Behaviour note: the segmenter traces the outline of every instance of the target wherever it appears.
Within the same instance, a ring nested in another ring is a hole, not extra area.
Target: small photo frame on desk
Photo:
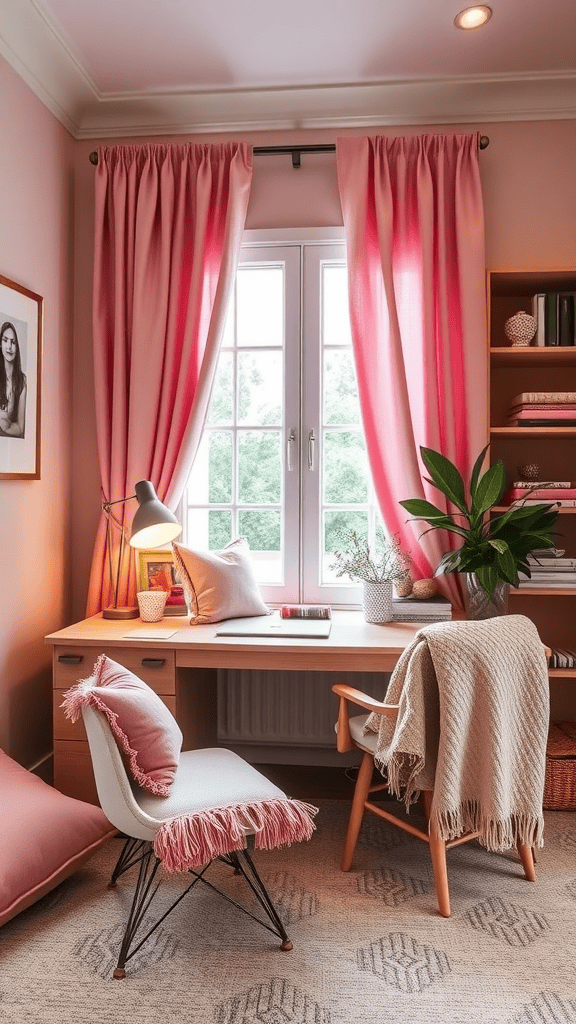
[[[183,616],[187,614],[187,608],[184,595],[184,591],[174,563],[172,551],[166,549],[162,550],[137,550],[137,570],[138,590],[165,590],[168,594],[164,612],[164,616]]]
[[[43,304],[42,297],[0,274],[0,479],[40,479],[41,385],[42,320]]]

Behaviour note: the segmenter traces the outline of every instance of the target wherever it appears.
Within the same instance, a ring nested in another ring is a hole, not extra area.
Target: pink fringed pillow
[[[105,715],[126,761],[127,768],[137,783],[155,795],[168,796],[178,766],[183,737],[176,721],[164,703],[150,687],[127,669],[102,654],[96,662],[92,676],[80,682],[66,693],[62,706],[68,718],[75,722],[80,716],[83,707],[90,706]]]

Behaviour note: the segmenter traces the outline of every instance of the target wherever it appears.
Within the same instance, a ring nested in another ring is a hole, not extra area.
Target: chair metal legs
[[[207,863],[200,871],[190,870],[193,880],[138,942],[134,947],[133,943],[160,885],[160,880],[155,879],[161,861],[155,856],[151,842],[127,839],[113,872],[109,888],[114,887],[118,878],[138,862],[139,868],[133,899],[120,949],[118,962],[113,974],[114,979],[123,979],[125,975],[125,965],[138,951],[163,921],[197,883],[201,882],[281,939],[281,950],[286,951],[292,950],[292,944],[271,898],[255,867],[248,850],[235,851],[219,859],[233,867],[235,873],[243,876],[255,898],[265,913],[270,923],[263,920],[208,880],[204,875],[212,862]]]

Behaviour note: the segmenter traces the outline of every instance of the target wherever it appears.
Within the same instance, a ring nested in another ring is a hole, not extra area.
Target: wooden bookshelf
[[[491,462],[501,459],[505,466],[508,485],[520,477],[519,466],[523,463],[535,463],[540,467],[539,480],[576,480],[576,426],[515,427],[508,426],[507,421],[511,400],[518,393],[534,391],[576,391],[576,346],[556,347],[509,347],[504,331],[505,320],[521,310],[532,314],[532,296],[541,292],[576,291],[576,268],[548,269],[521,269],[491,270],[487,272],[487,294],[489,318],[488,359],[488,397],[489,419],[487,428]],[[544,642],[551,647],[576,648],[576,608],[571,598],[576,598],[576,587],[544,587],[535,585],[511,590],[511,610],[528,616],[534,621]],[[576,669],[549,669],[549,679],[557,681],[551,688],[551,720],[576,719],[576,688],[569,682],[576,679]],[[576,557],[576,507],[560,507],[557,544],[570,557]],[[509,506],[502,505],[491,510],[496,514],[505,512]]]

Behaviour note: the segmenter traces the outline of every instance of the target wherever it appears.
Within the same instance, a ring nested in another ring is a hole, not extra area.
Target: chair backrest
[[[103,812],[111,823],[127,835],[138,839],[153,840],[160,823],[154,820],[141,809],[134,795],[121,755],[110,727],[104,715],[91,707],[82,707],[82,714],[88,740],[98,795]]]

